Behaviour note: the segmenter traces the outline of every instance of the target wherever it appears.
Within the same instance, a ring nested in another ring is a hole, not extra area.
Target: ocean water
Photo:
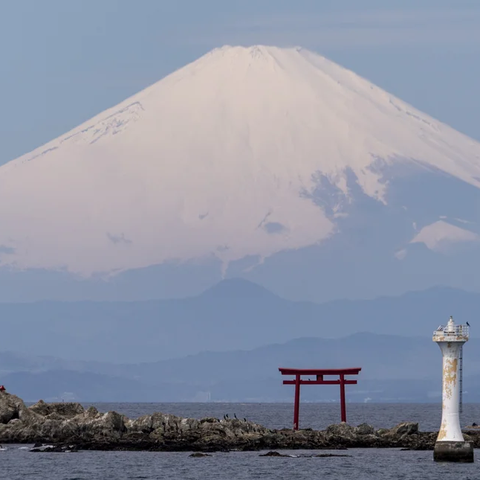
[[[245,452],[213,453],[209,458],[191,458],[188,453],[115,452],[33,453],[19,445],[7,445],[5,451],[0,451],[0,479],[13,480],[27,479],[42,480],[142,479],[197,480],[275,479],[284,480],[307,479],[413,479],[472,480],[480,478],[479,464],[438,464],[433,462],[433,453],[429,451],[402,451],[398,449],[354,449],[330,452],[349,456],[342,457],[314,458],[313,454],[326,452],[304,451],[282,452],[295,455],[287,458],[261,457],[259,452]],[[116,410],[133,418],[156,411],[198,418],[209,416],[222,417],[226,414],[255,421],[273,428],[290,427],[292,419],[292,405],[280,404],[192,404],[94,404],[101,411]],[[349,404],[347,408],[348,421],[353,425],[366,422],[378,427],[390,427],[402,421],[418,421],[422,430],[432,430],[438,427],[441,412],[439,405],[419,404]],[[335,404],[301,404],[301,427],[322,428],[339,420],[339,406]],[[480,404],[466,404],[462,417],[463,424],[480,423]],[[480,450],[474,453],[479,459]]]

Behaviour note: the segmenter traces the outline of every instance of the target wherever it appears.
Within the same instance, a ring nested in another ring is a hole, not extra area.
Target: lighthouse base
[[[474,462],[474,452],[472,443],[466,442],[436,441],[434,449],[434,461],[441,462],[449,462],[470,463]]]

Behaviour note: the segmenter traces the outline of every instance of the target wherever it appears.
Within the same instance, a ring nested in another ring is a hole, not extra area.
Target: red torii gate
[[[357,380],[353,380],[345,379],[345,375],[358,375],[362,368],[332,369],[304,369],[278,368],[282,375],[295,375],[295,380],[284,380],[283,385],[295,385],[294,421],[293,426],[294,430],[298,430],[299,426],[300,387],[300,385],[340,385],[341,419],[342,422],[346,422],[346,412],[345,385],[357,384]],[[317,380],[301,379],[301,375],[310,376],[315,376]],[[332,376],[333,375],[340,378],[333,380],[324,380],[324,376]]]

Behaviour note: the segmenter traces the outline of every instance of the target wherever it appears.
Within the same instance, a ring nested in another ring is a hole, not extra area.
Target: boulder
[[[374,427],[366,423],[365,423],[358,425],[355,429],[355,433],[358,435],[371,435],[375,434],[375,430]]]
[[[11,421],[16,419],[20,419],[26,415],[27,409],[23,401],[18,397],[14,395],[8,393],[4,391],[0,391],[0,424],[7,424]]]
[[[354,427],[346,423],[342,423],[338,424],[335,424],[328,426],[325,432],[325,437],[328,443],[335,447],[344,446],[344,447],[351,446],[354,444],[358,436]]]
[[[289,455],[282,454],[276,451],[270,451],[264,454],[259,455],[259,456],[264,457],[289,457]]]
[[[80,403],[72,402],[47,403],[41,400],[33,405],[29,407],[29,410],[40,415],[45,416],[50,416],[52,415],[58,418],[71,418],[76,416],[85,412],[84,407]]]
[[[92,418],[98,415],[99,414],[98,410],[93,406],[90,406],[85,412],[86,417],[91,418]]]
[[[326,430],[326,434],[330,436],[345,438],[355,438],[355,428],[350,425],[346,423],[341,423],[339,424],[335,424],[328,426]]]
[[[390,429],[390,434],[394,436],[410,435],[417,434],[419,431],[419,427],[418,423],[408,422],[403,422]]]

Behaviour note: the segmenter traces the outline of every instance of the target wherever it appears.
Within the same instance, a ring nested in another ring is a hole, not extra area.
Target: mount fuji
[[[343,297],[365,298],[441,284],[470,289],[480,289],[476,273],[480,256],[480,144],[425,114],[350,71],[312,52],[299,48],[225,46],[215,50],[38,149],[0,167],[0,300],[75,299],[136,299],[178,297],[195,294],[226,277],[243,277],[261,284],[286,298],[322,301]]]

